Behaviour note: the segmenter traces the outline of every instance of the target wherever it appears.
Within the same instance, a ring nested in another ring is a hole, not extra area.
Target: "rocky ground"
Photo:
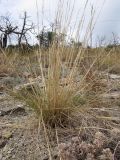
[[[19,79],[5,75],[0,77],[0,160],[49,160],[47,145],[46,144],[46,137],[43,133],[39,128],[35,126],[36,124],[35,116],[33,112],[24,106],[26,105],[21,102],[16,100],[13,97],[9,96],[5,90],[5,86],[15,86],[23,83],[26,81],[23,79]],[[67,140],[61,139],[61,145],[59,146],[60,150],[60,153],[64,160],[92,160],[96,159],[105,160],[120,160],[120,75],[102,73],[107,79],[104,78],[103,81],[109,81],[108,86],[108,92],[101,95],[105,101],[109,101],[113,106],[107,108],[101,107],[98,111],[98,108],[94,108],[94,111],[99,115],[111,121],[112,121],[114,127],[112,131],[105,132],[105,137],[102,135],[103,139],[106,138],[110,138],[109,141],[105,139],[106,143],[102,149],[99,146],[97,151],[94,151],[95,145],[98,145],[96,138],[99,133],[101,136],[101,133],[96,132],[92,142],[87,142],[87,140],[83,143],[84,138],[79,140],[80,135],[76,138],[75,134],[71,135]],[[59,159],[58,154],[58,149],[57,145],[53,143],[52,145],[53,149],[53,159]],[[91,151],[87,151],[88,148],[92,148]],[[113,134],[112,134],[114,130],[116,132]],[[107,118],[106,115],[110,115]],[[107,155],[105,158],[105,154]],[[109,153],[109,157],[107,157],[108,155]]]

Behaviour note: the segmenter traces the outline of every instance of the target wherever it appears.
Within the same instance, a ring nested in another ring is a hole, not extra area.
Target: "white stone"
[[[120,75],[115,74],[111,74],[110,73],[109,78],[114,79],[120,79]]]

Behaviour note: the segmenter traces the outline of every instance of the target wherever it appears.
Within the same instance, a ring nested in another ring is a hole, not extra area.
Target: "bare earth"
[[[49,159],[45,136],[43,132],[37,127],[36,126],[36,118],[33,112],[34,111],[29,110],[23,103],[16,100],[7,94],[5,90],[4,89],[4,85],[12,85],[16,86],[20,83],[16,80],[10,77],[0,77],[0,85],[2,86],[0,92],[0,160],[45,160]],[[108,76],[110,80],[108,85],[110,89],[108,93],[104,93],[102,96],[105,101],[110,101],[114,105],[110,108],[106,108],[102,107],[98,110],[97,108],[92,109],[97,113],[95,114],[101,115],[106,118],[107,118],[107,113],[111,118],[112,116],[112,121],[110,118],[110,122],[111,120],[114,127],[114,128],[118,129],[118,133],[120,130],[120,75],[114,75],[112,74]],[[78,133],[68,136],[70,134],[66,132],[67,136],[65,135],[61,136],[61,142],[65,142],[68,143],[71,141],[72,137],[76,136]],[[58,149],[57,145],[54,141],[52,146],[53,150],[53,159],[59,159],[58,153]],[[115,148],[118,143],[120,140],[120,134],[117,134],[116,141],[113,148]],[[120,150],[119,150],[117,154],[118,155],[116,159],[114,160],[120,160]],[[117,149],[120,148],[118,145]],[[67,138],[65,140],[65,137],[69,137]],[[99,128],[99,123],[98,126]]]

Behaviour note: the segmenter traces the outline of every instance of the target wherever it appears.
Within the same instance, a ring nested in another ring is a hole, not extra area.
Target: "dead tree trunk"
[[[0,50],[2,47],[2,34],[0,37]]]
[[[7,37],[8,37],[6,33],[5,32],[3,38],[2,42],[3,40],[2,44],[2,48],[6,48],[7,46]]]
[[[25,11],[24,15],[23,26],[21,31],[20,36],[18,40],[18,46],[21,46],[22,37],[23,37],[26,24],[27,15]]]

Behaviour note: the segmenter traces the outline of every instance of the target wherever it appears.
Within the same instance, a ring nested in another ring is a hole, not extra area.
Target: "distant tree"
[[[81,47],[82,47],[82,42],[76,41],[72,38],[70,41],[70,46],[72,46],[78,49]]]
[[[57,46],[63,44],[65,41],[65,37],[66,35],[62,33],[59,33],[59,34],[53,31],[45,31],[44,28],[38,36],[37,34],[37,38],[41,47],[50,47],[53,43],[57,45]]]
[[[5,48],[7,47],[8,39],[9,38],[11,34],[17,35],[18,37],[18,46],[21,47],[22,41],[22,39],[24,39],[27,45],[28,43],[28,35],[30,32],[31,34],[34,27],[33,24],[34,23],[28,24],[28,17],[26,12],[24,12],[24,14],[22,28],[20,29],[19,25],[17,25],[13,24],[9,16],[1,16],[0,19],[0,44],[1,48]]]
[[[56,33],[51,31],[48,31],[47,34],[48,38],[47,36],[48,40],[48,46],[50,46],[53,42],[56,35]]]
[[[24,39],[27,45],[29,45],[28,41],[27,36],[30,32],[31,34],[33,30],[34,28],[34,27],[33,23],[29,24],[28,23],[29,20],[27,19],[30,17],[27,16],[27,12],[24,12],[24,17],[22,18],[23,20],[22,28],[20,29],[19,27],[18,30],[13,32],[14,34],[18,35],[18,46],[21,47],[22,45],[22,39]]]
[[[8,39],[9,35],[13,33],[18,27],[18,26],[13,25],[12,22],[11,22],[9,17],[1,16],[0,19],[1,24],[0,25],[1,38],[0,39],[0,45],[2,48],[6,48],[7,46]]]
[[[37,38],[41,47],[50,47],[50,44],[51,46],[53,42],[56,35],[56,33],[51,31],[44,31],[44,28],[38,36],[37,34]]]

